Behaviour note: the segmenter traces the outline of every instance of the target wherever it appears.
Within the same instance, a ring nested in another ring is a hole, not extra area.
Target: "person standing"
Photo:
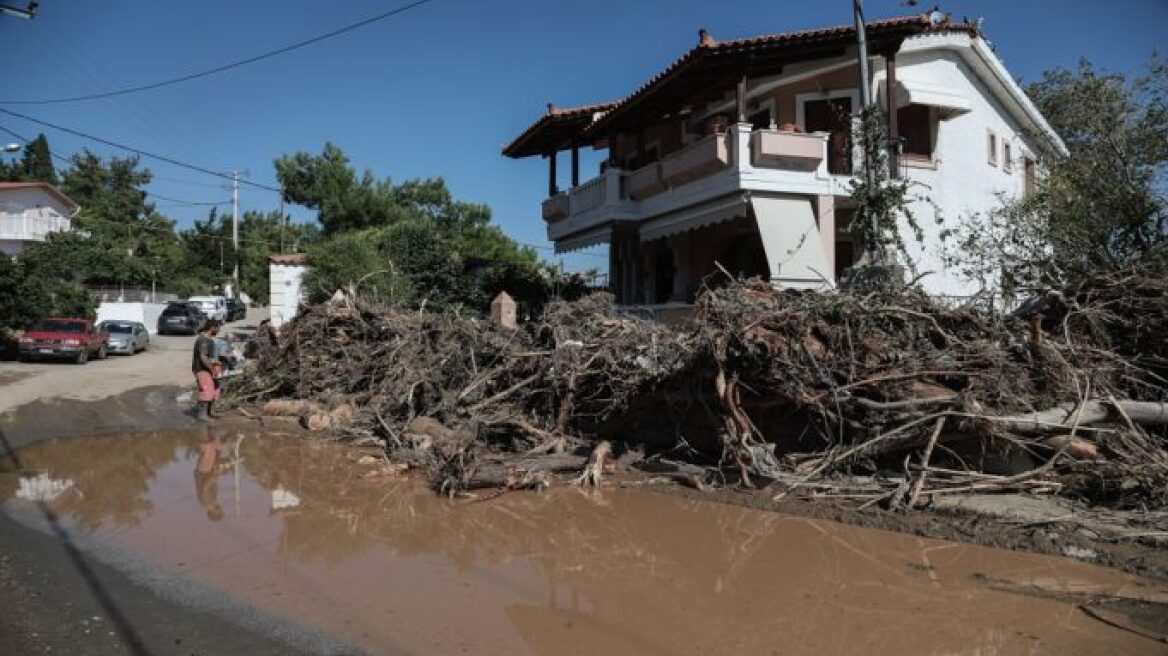
[[[218,333],[220,324],[219,320],[209,320],[203,327],[195,341],[193,353],[192,368],[197,384],[197,401],[196,420],[207,421],[213,418],[212,407],[219,394],[215,378],[217,368],[215,360],[215,337]]]

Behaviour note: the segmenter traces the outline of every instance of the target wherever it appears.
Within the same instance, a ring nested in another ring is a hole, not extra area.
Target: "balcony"
[[[568,194],[561,192],[542,201],[542,218],[549,223],[567,218],[570,213],[570,204]]]
[[[561,218],[565,211],[560,194],[544,201],[544,215],[548,220],[548,235],[561,249],[572,249],[608,241],[607,231],[613,226],[649,220],[717,200],[735,192],[746,191],[799,195],[842,195],[848,193],[848,180],[828,173],[828,135],[824,133],[807,134],[753,129],[747,124],[733,126],[724,134],[708,136],[664,157],[661,162],[651,164],[631,172],[613,168],[567,192],[566,218]]]
[[[50,233],[71,230],[71,220],[48,208],[29,208],[17,213],[0,213],[0,240],[25,241],[45,241]]]
[[[697,179],[705,177],[726,167],[730,162],[730,152],[727,144],[728,134],[715,134],[706,137],[664,158],[661,163],[662,177],[669,186],[676,187]]]
[[[795,171],[814,171],[825,159],[824,139],[820,135],[789,132],[778,132],[766,130],[752,132],[750,141],[751,161],[754,167],[762,168],[785,169]]]
[[[660,162],[654,162],[628,175],[626,182],[626,190],[628,197],[634,200],[641,200],[665,191],[667,187],[662,177],[662,167]]]

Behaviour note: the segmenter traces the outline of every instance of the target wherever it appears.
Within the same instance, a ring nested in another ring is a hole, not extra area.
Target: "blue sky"
[[[297,150],[319,151],[325,140],[340,144],[357,167],[399,182],[414,177],[443,176],[459,198],[488,203],[503,230],[524,243],[548,247],[538,205],[546,191],[546,164],[539,158],[515,161],[500,157],[500,148],[541,114],[550,100],[562,106],[621,98],[694,45],[698,27],[707,27],[717,39],[849,23],[850,1],[780,2],[773,0],[435,0],[427,5],[314,46],[226,73],[162,89],[108,99],[57,105],[2,107],[217,170],[246,169],[255,182],[274,183],[273,158]],[[238,60],[388,10],[405,0],[302,0],[166,2],[155,0],[42,0],[38,17],[31,22],[0,16],[0,101],[66,96],[146,83]],[[942,2],[941,8],[957,16],[985,17],[984,31],[1015,76],[1029,82],[1055,66],[1073,67],[1083,56],[1104,68],[1130,73],[1168,44],[1168,0],[973,1]],[[146,160],[156,177],[149,190],[178,200],[225,202],[230,195],[216,178]],[[117,151],[44,128],[56,152],[65,156],[85,146],[107,156]],[[244,187],[240,200],[244,209],[275,209],[276,194]],[[932,3],[908,10],[897,0],[865,2],[869,18],[921,11]],[[161,209],[184,226],[205,214],[206,207],[176,207],[158,200]],[[30,137],[43,129],[14,117],[0,116],[0,125]],[[568,268],[605,265],[595,253],[569,257]],[[290,208],[295,218],[311,221],[313,214],[302,208]],[[596,169],[586,159],[585,178]]]

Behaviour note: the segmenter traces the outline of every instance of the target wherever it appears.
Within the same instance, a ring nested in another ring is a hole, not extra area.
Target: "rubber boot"
[[[214,413],[213,408],[215,401],[213,400],[206,403],[206,413],[208,418],[213,419],[218,419],[218,414]]]
[[[209,412],[210,402],[199,402],[197,406],[195,417],[196,421],[207,422],[211,420]]]

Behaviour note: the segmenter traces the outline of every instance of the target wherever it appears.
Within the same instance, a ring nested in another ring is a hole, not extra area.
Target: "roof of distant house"
[[[702,94],[719,94],[725,88],[718,83],[749,71],[751,77],[779,73],[784,66],[803,59],[820,57],[829,52],[839,52],[855,43],[855,25],[842,25],[722,41],[717,41],[705,30],[700,30],[698,44],[621,101],[564,109],[549,105],[548,112],[502,150],[505,156],[516,158],[553,152],[577,143],[589,143],[604,136],[612,127],[626,127],[673,109],[677,103],[707,100]],[[937,32],[959,32],[978,35],[976,24],[953,21],[948,15],[938,23],[927,13],[872,21],[865,24],[870,53],[879,54],[882,49],[895,49],[904,38],[919,34]]]
[[[25,182],[0,182],[0,191],[11,189],[42,188],[47,192],[72,208],[75,213],[81,206],[73,200],[58,188],[46,182],[38,181],[27,181]]]
[[[303,253],[296,253],[294,254],[274,254],[269,256],[269,261],[271,264],[284,265],[302,265],[307,263],[307,255]]]

